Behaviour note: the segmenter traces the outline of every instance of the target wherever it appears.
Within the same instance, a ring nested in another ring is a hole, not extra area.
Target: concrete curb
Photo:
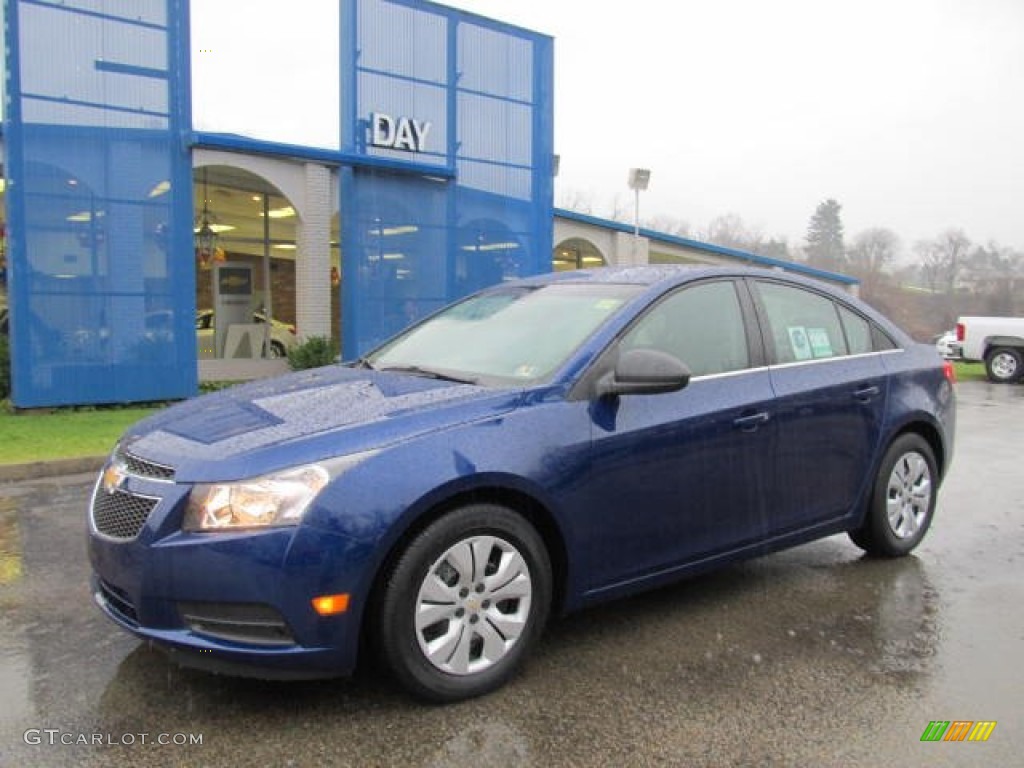
[[[70,475],[91,472],[97,472],[102,466],[107,456],[95,456],[41,461],[18,464],[0,464],[0,483],[7,482],[16,482],[63,475]]]

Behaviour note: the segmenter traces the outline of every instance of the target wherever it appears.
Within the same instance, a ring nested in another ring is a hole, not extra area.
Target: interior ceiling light
[[[268,217],[272,219],[281,219],[295,216],[295,210],[291,205],[279,208],[270,210],[267,214]],[[262,218],[265,214],[261,211],[258,215]]]
[[[462,250],[466,251],[477,252],[518,249],[521,246],[516,242],[505,242],[503,243],[489,243],[477,245],[468,245],[462,246]]]
[[[414,233],[419,231],[418,226],[412,225],[401,225],[392,227],[380,227],[369,230],[369,234],[381,236],[391,236]]]
[[[295,251],[297,248],[296,244],[292,243],[277,243],[272,245],[273,249],[283,250]]]
[[[150,198],[155,198],[167,193],[171,187],[169,180],[164,180],[159,182],[149,191],[148,196]]]
[[[90,222],[92,219],[92,212],[88,211],[82,211],[65,217],[67,222]],[[105,211],[96,211],[95,214],[96,218],[101,218],[105,216]]]
[[[211,225],[211,216],[208,205],[209,201],[207,182],[207,168],[204,167],[202,176],[203,184],[203,206],[201,215],[194,233],[195,248],[201,260],[208,261],[212,257],[216,250],[218,235]]]

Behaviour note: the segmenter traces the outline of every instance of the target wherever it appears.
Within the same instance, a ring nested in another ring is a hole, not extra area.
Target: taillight
[[[288,325],[288,330],[292,335],[296,335],[297,334],[297,330],[295,326],[294,325],[290,325],[289,327]]]
[[[946,359],[943,363],[943,371],[946,379],[952,384],[956,383],[955,369],[952,362]]]
[[[956,323],[956,337],[958,342],[963,342],[965,338],[965,327],[963,323]]]

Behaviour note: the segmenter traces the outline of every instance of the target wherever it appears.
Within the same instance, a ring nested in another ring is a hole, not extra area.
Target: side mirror
[[[675,357],[667,353],[651,349],[634,349],[621,354],[613,370],[606,374],[597,381],[596,388],[597,396],[638,394],[645,395],[667,393],[680,390],[688,385],[691,373],[687,366]]]

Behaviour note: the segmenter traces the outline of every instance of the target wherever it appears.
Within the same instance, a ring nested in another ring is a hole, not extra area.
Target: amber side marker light
[[[349,594],[344,594],[326,595],[313,598],[311,601],[315,611],[322,616],[328,616],[343,613],[347,611],[349,603]]]
[[[953,363],[947,360],[943,364],[943,368],[946,379],[951,383],[955,384],[956,382],[955,367],[954,369]]]

